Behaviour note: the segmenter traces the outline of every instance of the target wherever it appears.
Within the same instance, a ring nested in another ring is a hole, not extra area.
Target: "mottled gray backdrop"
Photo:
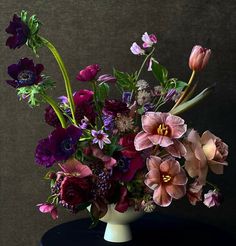
[[[219,209],[209,209],[203,206],[192,207],[185,200],[173,202],[169,208],[159,209],[160,213],[174,214],[181,217],[190,217],[216,225],[232,232],[236,230],[235,193],[236,185],[235,132],[236,84],[235,61],[235,18],[236,6],[233,0],[224,1],[216,0],[181,0],[177,1],[141,0],[69,0],[65,1],[59,0],[34,0],[0,0],[0,109],[1,118],[0,125],[0,246],[26,246],[37,245],[43,233],[57,224],[67,221],[77,219],[79,215],[74,216],[65,211],[60,211],[60,217],[56,222],[38,212],[35,205],[44,201],[49,191],[49,186],[42,178],[45,173],[44,169],[34,164],[34,150],[38,140],[45,137],[52,129],[43,123],[43,107],[32,110],[23,102],[18,102],[14,89],[6,85],[4,80],[8,78],[6,71],[8,65],[15,62],[21,57],[25,56],[32,57],[39,62],[45,64],[47,74],[51,75],[57,82],[57,87],[53,94],[55,96],[65,94],[62,79],[56,63],[47,49],[40,50],[40,58],[35,59],[27,47],[14,51],[5,47],[5,41],[7,36],[4,31],[13,13],[24,9],[37,14],[43,24],[41,33],[58,47],[69,71],[74,89],[78,89],[86,85],[75,81],[76,72],[86,65],[93,63],[99,63],[104,73],[110,73],[113,66],[121,70],[132,72],[140,65],[141,59],[132,55],[129,50],[131,43],[138,40],[145,31],[157,34],[159,41],[157,50],[158,60],[169,69],[171,76],[187,80],[190,74],[187,64],[190,51],[193,45],[200,44],[211,48],[213,52],[210,62],[206,70],[198,76],[200,89],[211,84],[217,84],[215,92],[202,104],[183,116],[189,124],[201,131],[208,129],[220,136],[230,145],[230,151],[229,166],[226,170],[224,176],[213,177],[221,188],[224,195],[224,202]],[[151,74],[145,74],[146,78],[152,83],[153,79]]]

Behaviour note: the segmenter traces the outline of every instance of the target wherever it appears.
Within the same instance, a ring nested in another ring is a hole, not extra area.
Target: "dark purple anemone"
[[[30,30],[26,24],[22,21],[20,17],[15,14],[13,15],[13,19],[10,23],[6,30],[7,34],[8,33],[13,35],[9,37],[6,42],[6,45],[13,49],[19,48],[26,43],[28,38],[30,34]]]
[[[34,65],[33,60],[31,60],[27,58],[23,58],[17,63],[19,64],[13,64],[8,67],[8,74],[14,79],[12,80],[8,80],[6,81],[7,83],[15,88],[17,88],[34,85],[34,84],[38,84],[42,79],[41,75],[39,74],[43,71],[44,67],[42,64],[38,64]]]
[[[37,147],[36,146],[35,157],[35,161],[40,165],[47,167],[47,168],[52,166],[54,164],[55,160],[54,156],[53,155],[53,151],[51,147],[50,140],[47,138],[39,141]]]
[[[66,160],[74,154],[76,150],[77,143],[79,139],[82,134],[82,132],[80,128],[73,126],[75,125],[70,125],[69,127],[65,129],[60,127],[56,128],[51,134],[49,137],[50,141],[51,149],[52,147],[54,157],[56,161],[59,161]]]
[[[51,126],[56,127],[62,126],[61,125],[60,120],[58,118],[53,108],[49,105],[45,108],[45,115],[44,113],[45,121],[45,122]]]

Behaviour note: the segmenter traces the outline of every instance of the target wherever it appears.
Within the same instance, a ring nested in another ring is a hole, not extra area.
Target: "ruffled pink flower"
[[[161,147],[165,147],[168,152],[172,155],[176,157],[184,156],[186,152],[184,145],[176,139],[181,138],[186,131],[187,127],[183,119],[177,116],[171,115],[170,113],[152,112],[148,112],[142,116],[142,125],[143,131],[139,132],[136,136],[134,140],[134,144],[137,151],[140,151],[154,146],[155,145],[160,145]]]
[[[45,213],[50,213],[52,218],[53,220],[54,218],[54,220],[58,218],[58,214],[57,209],[53,204],[47,203],[42,203],[37,205],[39,208],[40,212]]]
[[[220,204],[220,198],[221,198],[219,193],[217,192],[219,191],[213,190],[214,191],[210,190],[209,189],[208,193],[204,194],[204,203],[203,201],[204,205],[205,205],[209,208],[214,207],[212,206],[217,206],[217,208]]]
[[[135,55],[144,55],[145,53],[145,52],[135,41],[130,48],[130,51]]]
[[[79,72],[76,77],[77,80],[86,82],[89,81],[93,80],[95,78],[97,74],[100,70],[100,68],[98,64],[94,64],[87,66],[87,67]]]
[[[73,98],[76,106],[80,106],[84,104],[84,103],[91,102],[92,102],[94,93],[93,91],[84,89],[80,89],[82,90],[77,91],[73,94]]]
[[[202,200],[202,188],[203,186],[201,185],[196,181],[189,185],[189,186],[187,190],[187,196],[189,201],[192,205],[196,205],[196,203]]]
[[[172,198],[176,199],[180,199],[184,196],[186,192],[186,188],[187,178],[184,170],[180,166],[179,162],[173,159],[168,159],[163,161],[162,159],[156,156],[151,156],[147,160],[147,167],[149,172],[146,175],[145,183],[148,187],[154,191],[153,195],[153,199],[156,204],[163,207],[166,207],[170,205],[172,201]]]
[[[223,169],[226,164],[227,166],[226,158],[228,154],[228,145],[226,144],[219,138],[214,135],[209,131],[205,131],[201,137],[199,135],[195,130],[191,130],[188,135],[185,144],[186,150],[187,148],[187,153],[185,157],[186,161],[185,164],[185,168],[188,173],[191,177],[198,177],[198,182],[201,184],[205,184],[206,178],[208,171],[208,166],[214,174],[223,174]]]
[[[146,31],[142,36],[142,41],[144,42],[143,45],[144,48],[152,47],[153,45],[153,44],[157,43],[157,39],[155,35],[153,34],[148,35],[148,34]]]

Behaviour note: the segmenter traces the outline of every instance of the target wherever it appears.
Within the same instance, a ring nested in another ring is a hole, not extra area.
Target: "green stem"
[[[67,127],[65,119],[62,113],[58,107],[55,101],[50,97],[45,94],[41,94],[42,98],[48,103],[49,103],[54,110],[57,116],[60,121],[62,127],[65,128]]]
[[[155,49],[154,46],[152,50],[148,55],[147,55],[142,64],[138,72],[136,79],[137,82],[138,80],[138,79],[143,69],[143,68],[147,61],[152,55]]]
[[[186,88],[181,96],[175,104],[171,110],[177,107],[183,100],[187,94],[193,81],[194,77],[196,73],[196,72],[197,71],[193,70],[190,78],[188,84],[187,88]]]
[[[47,48],[51,51],[56,60],[58,64],[60,69],[63,76],[63,78],[65,82],[65,86],[68,99],[71,111],[73,122],[76,126],[75,111],[75,106],[73,98],[72,90],[71,85],[68,74],[63,61],[60,55],[52,43],[51,43],[46,39],[42,37],[40,37],[44,43]]]
[[[211,186],[217,191],[219,191],[219,188],[215,185],[212,183],[208,181],[206,181],[207,184]]]

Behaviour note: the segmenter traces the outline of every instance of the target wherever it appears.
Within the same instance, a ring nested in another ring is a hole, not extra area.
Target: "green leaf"
[[[98,101],[103,102],[104,102],[107,97],[108,97],[109,93],[109,85],[106,83],[102,83],[98,85],[97,93],[97,97]]]
[[[179,92],[181,92],[184,88],[188,86],[188,83],[181,81],[176,81],[175,89]]]
[[[157,62],[155,61],[153,61],[152,64],[152,71],[155,77],[160,83],[163,86],[168,79],[168,72],[166,68]]]
[[[91,206],[91,202],[87,202],[80,204],[75,207],[80,211],[86,209],[90,204]]]
[[[208,95],[214,88],[213,86],[205,89],[200,93],[192,99],[181,104],[175,108],[170,111],[171,114],[177,115],[184,112],[185,111],[192,107],[198,103],[207,96],[208,96]]]
[[[113,69],[113,75],[116,77],[117,81],[116,83],[121,90],[122,91],[132,91],[135,87],[136,77],[136,73],[132,74],[125,73],[117,70],[115,69]]]

